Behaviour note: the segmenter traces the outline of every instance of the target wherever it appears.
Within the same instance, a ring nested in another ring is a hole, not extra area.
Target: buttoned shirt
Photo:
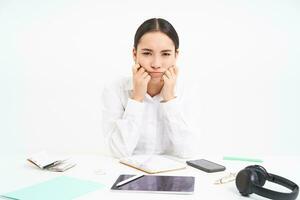
[[[161,93],[152,97],[146,93],[143,101],[141,102],[131,99],[133,88],[132,77],[126,77],[112,83],[104,87],[102,95],[102,115],[103,131],[106,142],[112,154],[116,157],[123,157],[138,154],[164,154],[182,157],[188,157],[192,152],[194,135],[186,120],[184,113],[184,107],[183,94],[183,88],[178,86],[178,80],[175,89],[175,98],[164,103]]]

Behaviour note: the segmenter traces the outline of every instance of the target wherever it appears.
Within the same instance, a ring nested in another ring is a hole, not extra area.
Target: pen
[[[57,160],[59,161],[56,161],[47,165],[43,167],[43,169],[47,169],[52,167],[62,162],[63,161]]]
[[[116,185],[118,187],[128,183],[139,178],[143,177],[145,175],[137,175],[135,176],[134,176],[125,180],[124,180],[120,182]]]
[[[224,155],[223,160],[241,161],[256,162],[261,163],[264,161],[260,159],[251,158],[239,157],[225,156]]]

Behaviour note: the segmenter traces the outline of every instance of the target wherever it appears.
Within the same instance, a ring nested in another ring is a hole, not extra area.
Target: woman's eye
[[[163,56],[170,56],[172,54],[168,53],[163,53]]]
[[[148,52],[144,52],[141,54],[146,55],[150,55],[152,54]]]

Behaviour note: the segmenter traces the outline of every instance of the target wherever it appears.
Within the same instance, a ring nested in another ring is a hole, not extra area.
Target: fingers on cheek
[[[174,74],[172,70],[171,69],[168,75],[168,76],[170,79],[174,77]]]
[[[151,77],[150,75],[147,75],[146,80],[149,81],[150,81]]]
[[[146,78],[149,74],[146,72],[143,73],[143,78]]]

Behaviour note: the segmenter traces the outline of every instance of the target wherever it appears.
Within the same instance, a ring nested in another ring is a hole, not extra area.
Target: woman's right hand
[[[147,91],[147,87],[149,82],[151,78],[151,76],[147,73],[145,69],[138,64],[135,64],[133,67],[132,71],[133,73],[133,88],[132,99],[138,101],[142,102],[144,98]]]

